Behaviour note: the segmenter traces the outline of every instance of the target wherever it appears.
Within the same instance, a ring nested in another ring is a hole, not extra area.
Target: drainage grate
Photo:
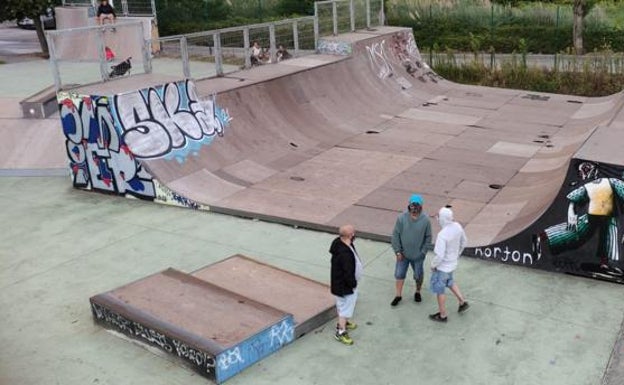
[[[378,134],[381,132],[373,130],[369,130],[365,132],[367,133],[365,134]]]
[[[504,186],[500,184],[491,184],[490,183],[489,188],[497,190],[502,189]]]
[[[290,178],[291,180],[300,182],[305,180],[305,178],[297,176],[291,176]]]
[[[289,145],[295,148],[298,148],[298,145],[296,143],[292,142],[288,143],[291,144]]]

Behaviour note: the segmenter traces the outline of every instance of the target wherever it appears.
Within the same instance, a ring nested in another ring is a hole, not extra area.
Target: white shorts
[[[343,297],[335,296],[336,300],[336,306],[339,317],[347,318],[351,318],[353,315],[357,299],[358,293],[357,295],[357,290],[354,290],[354,293]]]

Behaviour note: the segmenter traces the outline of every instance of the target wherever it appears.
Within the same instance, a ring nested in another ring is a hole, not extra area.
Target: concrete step
[[[295,324],[295,339],[315,329],[336,317],[334,297],[331,295],[329,286],[258,261],[242,255],[235,255],[226,259],[198,270],[190,274],[196,277],[243,296],[293,315]]]
[[[157,348],[172,355],[204,376],[219,384],[294,340],[294,325],[293,316],[174,269],[168,269],[105,293],[94,296],[90,299],[93,316],[99,324],[140,342]]]

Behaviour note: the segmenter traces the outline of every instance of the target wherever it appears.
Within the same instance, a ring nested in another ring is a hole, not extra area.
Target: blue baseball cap
[[[417,204],[421,206],[423,205],[423,199],[420,195],[416,194],[414,194],[410,197],[409,204]]]

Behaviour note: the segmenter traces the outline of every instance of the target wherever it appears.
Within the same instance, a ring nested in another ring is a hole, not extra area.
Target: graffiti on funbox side
[[[156,196],[152,177],[135,158],[122,137],[118,133],[114,126],[114,120],[109,107],[109,99],[105,97],[97,97],[70,95],[61,95],[59,103],[60,116],[66,141],[66,149],[73,177],[73,183],[75,187],[115,193],[121,195],[129,194],[140,198],[152,200]]]
[[[212,143],[215,136],[223,136],[225,128],[229,125],[231,118],[226,110],[217,105],[215,96],[210,100],[200,102],[194,84],[188,80],[114,96],[114,111],[125,141],[128,143],[134,155],[141,159],[150,159],[163,158],[167,160],[174,159],[180,163],[184,162],[189,155],[197,155],[201,147]]]
[[[214,356],[193,347],[181,341],[177,340],[135,321],[131,321],[107,308],[95,303],[91,303],[92,310],[96,319],[129,336],[156,346],[169,353],[174,354],[192,364],[203,374],[214,378],[215,374],[216,361]]]

